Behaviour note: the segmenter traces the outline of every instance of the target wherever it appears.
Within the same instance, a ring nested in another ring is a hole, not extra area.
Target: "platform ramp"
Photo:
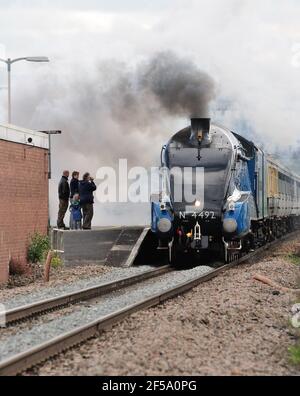
[[[138,227],[136,228],[124,228],[116,242],[110,251],[107,258],[107,265],[111,266],[124,267],[129,267],[134,265],[136,259],[139,254],[141,248],[145,239],[150,231],[150,228],[142,228]]]
[[[99,264],[117,267],[129,267],[137,263],[142,264],[147,264],[152,247],[149,245],[153,235],[149,227],[121,227],[97,229],[90,231],[67,231],[54,229],[52,232],[52,248],[58,252],[62,259],[65,266],[70,266],[94,264]]]
[[[95,229],[90,231],[84,230],[86,231],[67,231],[54,229],[52,232],[52,249],[57,251],[63,261],[65,266],[70,266],[94,264],[105,264],[108,254],[118,239],[123,229],[118,227],[114,228],[107,228]]]

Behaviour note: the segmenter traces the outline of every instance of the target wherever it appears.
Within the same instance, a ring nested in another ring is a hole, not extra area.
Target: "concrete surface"
[[[91,263],[96,264],[106,264],[108,265],[122,267],[131,265],[139,251],[139,248],[144,238],[148,234],[144,227],[107,227],[94,229],[90,231],[67,231],[54,229],[52,232],[52,248],[58,251],[66,266],[70,266],[83,265]]]

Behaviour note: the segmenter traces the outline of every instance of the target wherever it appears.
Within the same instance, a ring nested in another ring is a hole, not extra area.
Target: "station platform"
[[[151,244],[152,234],[149,227],[144,227],[139,226],[135,227],[110,227],[94,229],[90,231],[83,231],[79,230],[73,231],[69,231],[54,229],[52,230],[51,241],[52,249],[58,252],[65,266],[71,266],[93,264],[103,264],[116,267],[129,267],[135,264],[141,257],[141,251],[145,252],[145,256],[147,256],[146,252]]]

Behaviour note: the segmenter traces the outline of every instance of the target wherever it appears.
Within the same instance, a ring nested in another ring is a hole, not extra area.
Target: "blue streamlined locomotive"
[[[190,126],[175,134],[162,150],[161,179],[159,195],[152,199],[152,231],[157,237],[159,249],[168,249],[170,262],[175,263],[179,255],[190,253],[200,255],[204,252],[214,252],[222,256],[227,263],[241,255],[283,235],[299,226],[300,222],[300,177],[295,174],[274,160],[253,143],[223,127],[213,124],[206,118],[192,118]]]

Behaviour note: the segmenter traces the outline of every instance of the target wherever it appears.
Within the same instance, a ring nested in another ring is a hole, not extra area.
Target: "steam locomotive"
[[[175,264],[182,255],[190,254],[200,257],[205,253],[215,253],[226,262],[230,262],[244,254],[297,228],[300,224],[300,177],[279,163],[249,140],[221,126],[214,124],[207,118],[192,118],[190,126],[176,133],[162,149],[159,194],[152,197],[152,215],[151,228],[157,239],[158,250],[168,250],[169,262]]]

